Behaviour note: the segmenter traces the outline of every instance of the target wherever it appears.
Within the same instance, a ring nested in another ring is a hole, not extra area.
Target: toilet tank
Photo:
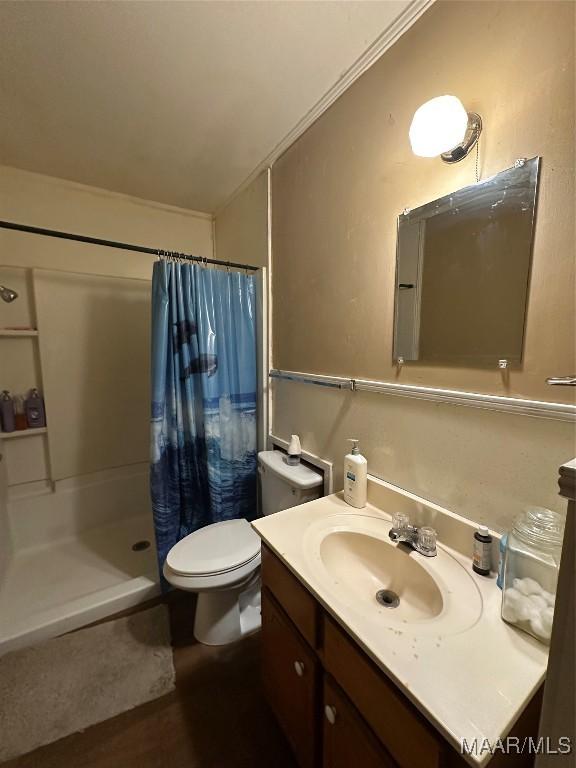
[[[323,483],[323,477],[321,473],[301,464],[291,466],[286,463],[286,454],[280,451],[263,451],[258,454],[258,468],[260,480],[261,496],[261,515],[268,515],[322,497]]]

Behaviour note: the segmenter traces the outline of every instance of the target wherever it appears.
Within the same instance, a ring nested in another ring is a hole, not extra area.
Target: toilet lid
[[[212,524],[204,527],[190,534],[176,544],[168,553],[167,563],[171,570],[181,575],[190,575],[213,574],[237,568],[254,558],[260,551],[260,539],[245,519],[236,519]]]

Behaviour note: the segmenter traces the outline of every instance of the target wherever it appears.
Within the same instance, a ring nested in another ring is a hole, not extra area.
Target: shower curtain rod
[[[98,238],[31,226],[5,221],[0,221],[0,228],[19,231],[51,237],[126,250],[149,254],[151,255],[173,257],[190,261],[252,271],[259,270],[256,266],[201,257],[174,251],[152,248]]]

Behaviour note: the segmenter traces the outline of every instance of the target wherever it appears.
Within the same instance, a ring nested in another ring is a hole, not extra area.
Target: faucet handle
[[[437,533],[435,529],[427,526],[423,526],[418,529],[418,538],[417,542],[419,550],[424,553],[435,552],[436,550]]]
[[[410,520],[408,515],[404,513],[400,512],[395,512],[392,517],[392,529],[407,529],[410,525]]]

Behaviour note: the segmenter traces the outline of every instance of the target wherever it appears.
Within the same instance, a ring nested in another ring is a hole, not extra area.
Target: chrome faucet
[[[433,557],[437,555],[436,541],[437,535],[434,529],[430,527],[416,527],[410,524],[408,516],[402,513],[398,513],[393,516],[392,523],[392,527],[389,532],[389,536],[392,541],[406,544],[418,553],[428,557]]]

